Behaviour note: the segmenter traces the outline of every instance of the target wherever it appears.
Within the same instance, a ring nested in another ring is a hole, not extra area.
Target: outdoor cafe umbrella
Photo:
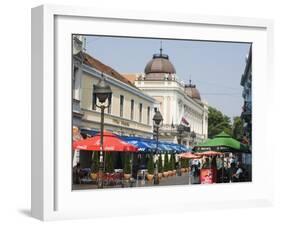
[[[136,137],[122,137],[122,141],[123,139],[124,141],[137,147],[138,148],[138,152],[144,153],[151,152],[153,150],[153,146],[151,145],[147,142],[146,142],[140,138]]]
[[[103,151],[108,152],[137,152],[138,148],[137,147],[122,140],[112,133],[107,131],[104,131],[103,136]],[[89,138],[82,140],[74,141],[72,147],[73,145],[73,149],[77,149],[89,151],[100,151],[101,147],[100,141],[101,139],[100,133],[98,133],[98,134],[90,138]]]
[[[181,144],[178,145],[181,150],[181,152],[188,152],[192,150],[190,147],[186,147],[185,145]]]
[[[195,153],[195,155],[200,156],[212,156],[221,155],[222,153],[217,151],[213,151],[212,150],[208,151],[200,152]]]
[[[177,155],[181,158],[192,159],[196,159],[201,158],[201,156],[193,154],[191,152],[188,152],[184,153]]]
[[[194,149],[198,152],[199,152],[205,149],[216,149],[217,151],[224,152],[248,152],[247,146],[243,144],[236,140],[226,133],[225,132],[221,132],[212,139],[210,139],[200,144],[196,145]]]
[[[245,153],[249,152],[247,146],[234,139],[229,135],[223,131],[217,135],[212,139],[210,139],[198,145],[194,148],[196,152],[196,154],[199,154],[201,152],[204,156],[205,149],[214,149],[219,152],[223,153],[230,152],[240,153],[244,152]],[[222,167],[222,178],[224,178],[224,176],[223,171],[224,167]],[[222,157],[222,161],[224,164],[224,154]]]

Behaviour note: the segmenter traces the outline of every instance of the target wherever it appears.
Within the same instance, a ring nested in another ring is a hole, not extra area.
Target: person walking
[[[80,181],[81,177],[80,179],[81,171],[81,167],[79,161],[73,169],[73,182],[76,184],[81,184],[81,179]]]
[[[235,172],[236,173],[233,173],[232,177],[232,181],[235,182],[240,182],[243,172],[242,166],[241,166],[240,162],[237,162],[237,166]]]

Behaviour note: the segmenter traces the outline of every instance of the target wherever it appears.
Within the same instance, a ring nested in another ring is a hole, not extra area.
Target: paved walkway
[[[132,186],[133,187],[140,187],[159,186],[179,185],[186,185],[191,184],[191,178],[188,173],[183,173],[182,176],[171,176],[166,178],[162,178],[160,181],[159,185],[154,185],[153,182],[154,181],[148,182],[146,179],[144,184],[143,181],[139,180],[135,182]],[[95,184],[80,184],[78,185],[73,185],[73,190],[88,189],[97,189],[97,185]],[[123,186],[121,185],[108,186],[104,186],[104,188],[113,188],[130,187],[130,185],[128,182],[124,182]]]

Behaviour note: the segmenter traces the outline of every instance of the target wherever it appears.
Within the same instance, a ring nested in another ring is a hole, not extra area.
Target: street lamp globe
[[[159,110],[158,109],[153,117],[153,120],[157,126],[158,125],[162,122],[160,121],[163,121],[163,118]]]
[[[112,91],[110,87],[106,82],[104,77],[101,73],[101,78],[98,83],[98,84],[93,86],[93,97],[95,106],[99,107],[101,109],[100,136],[100,156],[99,165],[98,188],[103,188],[103,180],[102,178],[104,166],[103,155],[103,141],[104,121],[104,112],[105,108],[109,108],[111,103],[111,101]],[[97,98],[101,104],[99,105],[95,102]],[[108,98],[108,103],[107,105],[103,104],[105,103]]]
[[[104,76],[102,75],[100,80],[97,85],[94,85],[93,88],[93,93],[94,97],[97,97],[100,103],[104,104],[103,103],[108,99],[110,100],[111,99],[112,91],[110,87],[106,82]]]
[[[154,176],[154,184],[159,184],[158,169],[158,145],[159,133],[159,129],[161,121],[163,121],[163,118],[159,110],[157,110],[154,115],[153,118],[154,124],[155,122],[156,132],[156,152],[155,150],[156,157],[155,161]]]
[[[191,135],[191,138],[195,139],[196,137],[196,133],[193,131],[192,130],[190,137]]]
[[[181,124],[180,123],[177,127],[178,136],[177,134],[178,138],[178,142],[180,145],[182,141],[182,137],[184,130],[185,132],[185,127]]]
[[[179,126],[178,124],[177,130],[179,134],[182,134],[184,132],[185,128],[181,123]]]

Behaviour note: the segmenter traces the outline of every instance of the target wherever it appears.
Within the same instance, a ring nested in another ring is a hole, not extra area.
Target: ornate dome
[[[154,73],[167,73],[172,74],[176,73],[176,71],[173,65],[169,60],[169,59],[168,55],[162,54],[154,54],[152,59],[148,62],[145,68],[145,74]]]
[[[160,49],[160,54],[154,54],[152,59],[146,64],[144,71],[146,75],[146,79],[148,80],[171,79],[171,74],[175,74],[177,72],[176,71],[173,65],[169,60],[169,56],[165,54],[162,54],[162,49]]]
[[[191,81],[190,84],[186,85],[185,86],[185,93],[192,98],[197,100],[201,101],[201,97],[199,92],[197,88],[196,89],[196,85],[191,84]]]

